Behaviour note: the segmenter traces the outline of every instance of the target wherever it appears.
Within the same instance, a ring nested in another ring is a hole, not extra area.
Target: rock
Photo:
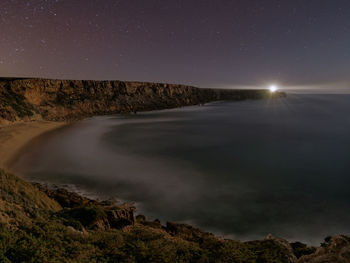
[[[74,228],[75,227],[69,226],[68,225],[67,229],[72,232],[85,236],[89,235],[88,234],[88,233],[83,227],[81,231]]]
[[[79,207],[87,205],[95,205],[99,203],[95,200],[89,199],[78,194],[73,192],[71,192],[63,188],[54,187],[52,188],[51,189],[44,185],[36,183],[33,183],[39,190],[43,192],[48,196],[56,201],[64,208],[72,208]]]
[[[163,229],[163,227],[159,222],[155,221],[144,221],[139,223],[145,226],[147,226],[151,228],[158,229]]]
[[[75,193],[62,188],[57,188],[50,189],[46,186],[37,183],[33,183],[38,189],[60,204],[65,209],[58,214],[66,219],[66,223],[69,224],[75,223],[69,220],[71,219],[80,222],[82,226],[88,229],[99,230],[121,229],[129,225],[133,225],[136,221],[134,213],[135,207],[128,204],[118,205],[116,201],[114,200],[101,201],[101,202],[87,198]]]
[[[316,252],[310,255],[303,256],[299,259],[298,263],[331,263],[335,262],[340,263],[350,263],[350,238],[343,236],[336,236],[327,238],[325,243],[321,247],[316,250]]]
[[[136,222],[141,223],[141,222],[145,222],[146,221],[146,217],[143,215],[137,215],[136,218]]]
[[[165,229],[170,235],[174,236],[179,237],[186,240],[195,242],[199,242],[204,239],[214,237],[214,235],[210,233],[205,232],[199,229],[198,229],[186,224],[181,224],[169,222],[167,222]]]
[[[267,240],[272,240],[274,241],[286,249],[286,257],[288,261],[289,262],[293,263],[297,263],[298,262],[297,258],[294,253],[294,251],[290,244],[287,240],[281,238],[275,237],[270,234],[264,239]]]
[[[297,258],[301,258],[302,256],[311,254],[315,253],[316,249],[317,248],[313,247],[307,245],[300,242],[294,242],[289,244],[291,245],[291,246],[295,255]]]
[[[273,94],[266,90],[231,90],[209,89],[201,89],[194,87],[182,85],[137,82],[107,81],[61,80],[38,79],[0,79],[0,122],[5,124],[5,121],[32,120],[68,121],[80,119],[96,115],[137,112],[142,111],[156,110],[186,106],[203,104],[207,102],[219,100],[230,100],[259,99],[285,96],[285,94],[277,92]]]
[[[127,226],[135,224],[134,212],[134,208],[118,207],[106,207],[98,205],[87,205],[85,206],[65,209],[57,214],[59,218],[63,218],[64,224],[77,228],[85,228],[89,230],[95,230],[104,231],[112,229],[122,229]]]
[[[105,208],[105,211],[107,215],[107,219],[111,228],[117,229],[121,229],[125,227],[126,226],[132,225],[136,222],[134,213],[135,209],[134,207],[119,207],[115,206],[115,207]]]

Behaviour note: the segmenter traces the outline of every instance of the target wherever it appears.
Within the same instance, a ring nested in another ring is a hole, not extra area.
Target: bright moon
[[[269,88],[270,92],[272,92],[272,93],[276,91],[277,91],[278,87],[275,85],[271,85]]]

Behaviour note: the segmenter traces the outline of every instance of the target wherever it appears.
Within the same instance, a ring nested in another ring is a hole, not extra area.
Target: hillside
[[[230,240],[225,240],[187,225],[168,222],[164,226],[157,220],[151,222],[143,215],[135,215],[134,207],[124,204],[120,204],[108,201],[100,202],[88,199],[62,189],[48,189],[43,186],[29,183],[13,175],[0,170],[0,262],[225,262],[256,263],[260,262],[283,263],[349,262],[350,256],[350,238],[344,236],[328,237],[320,248],[309,247],[299,242],[289,243],[285,240],[269,236],[265,240],[245,242]]]
[[[1,198],[0,207],[0,262],[7,262],[297,262],[289,244],[272,238],[267,240],[243,243],[238,241],[226,240],[221,239],[187,225],[168,223],[163,227],[159,221],[148,222],[145,217],[140,215],[135,217],[133,207],[107,202],[99,202],[88,199],[62,189],[49,190],[44,187],[30,184],[15,176],[2,171],[0,171],[0,194]],[[310,248],[302,250],[306,253],[314,250]]]

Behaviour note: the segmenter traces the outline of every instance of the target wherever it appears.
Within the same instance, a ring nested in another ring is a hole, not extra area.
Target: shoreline
[[[72,123],[86,119],[91,118],[91,117],[85,117],[87,118],[78,119],[74,121],[57,121],[35,120],[22,121],[8,122],[0,122],[0,170],[12,173],[11,167],[25,150],[28,147],[32,145],[33,141],[49,133],[60,129],[67,126]],[[175,110],[188,107],[199,107],[202,105],[186,105],[186,106],[167,109],[159,109],[147,111],[139,112],[141,113],[158,112],[160,111]],[[102,116],[112,116],[116,114],[107,114],[105,115],[96,115],[92,117]],[[213,102],[204,103],[207,104],[216,103],[224,101],[213,101]]]
[[[141,228],[146,234],[150,231],[154,231],[158,234],[160,233],[184,242],[202,242],[203,239],[206,242],[216,240],[221,246],[224,239],[229,244],[233,242],[245,248],[253,245],[268,252],[278,249],[283,252],[282,257],[291,259],[287,262],[299,263],[312,262],[313,261],[306,261],[330,256],[337,257],[339,253],[348,248],[343,243],[348,242],[345,236],[340,236],[329,237],[329,241],[325,241],[321,246],[296,241],[292,242],[285,239],[269,235],[265,239],[240,241],[236,239],[228,237],[220,237],[219,235],[210,233],[187,224],[167,222],[165,226],[156,220],[152,221],[148,221],[144,215],[138,215],[134,214],[134,207],[121,205],[118,209],[124,211],[129,217],[116,218],[119,220],[129,220],[127,228],[132,230],[132,227]],[[61,122],[41,121],[18,122],[5,126],[0,126],[0,168],[8,172],[12,172],[11,167],[27,147],[32,147],[32,143],[39,138],[67,126],[71,122]],[[49,197],[50,202],[58,202],[64,195],[64,200],[68,203],[72,203],[77,202],[85,207],[91,204],[102,209],[107,213],[111,211],[108,203],[96,201],[80,193],[68,191],[63,188],[51,189],[35,184],[33,186],[39,188],[40,193],[43,193]],[[71,226],[68,226],[69,230],[82,235],[92,235],[90,231],[99,231],[99,233],[109,233],[107,226],[113,221],[107,221],[106,225],[97,230],[90,229],[85,225],[82,231],[78,230]],[[329,252],[327,247],[332,247],[343,242],[336,251]],[[197,235],[198,239],[191,239],[191,235]],[[270,248],[264,248],[265,244],[269,244]],[[70,209],[75,211],[73,206],[65,209]],[[71,211],[62,209],[62,211]]]
[[[68,122],[39,121],[31,121],[27,122],[16,122],[9,125],[3,126],[5,125],[0,126],[0,169],[3,169],[8,172],[11,172],[11,165],[19,156],[22,150],[28,145],[35,139],[47,133],[62,127],[68,125]]]

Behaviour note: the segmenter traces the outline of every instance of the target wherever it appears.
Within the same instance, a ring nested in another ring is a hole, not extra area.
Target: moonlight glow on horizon
[[[269,88],[270,92],[274,93],[275,92],[279,89],[278,88],[276,85],[271,85]]]

